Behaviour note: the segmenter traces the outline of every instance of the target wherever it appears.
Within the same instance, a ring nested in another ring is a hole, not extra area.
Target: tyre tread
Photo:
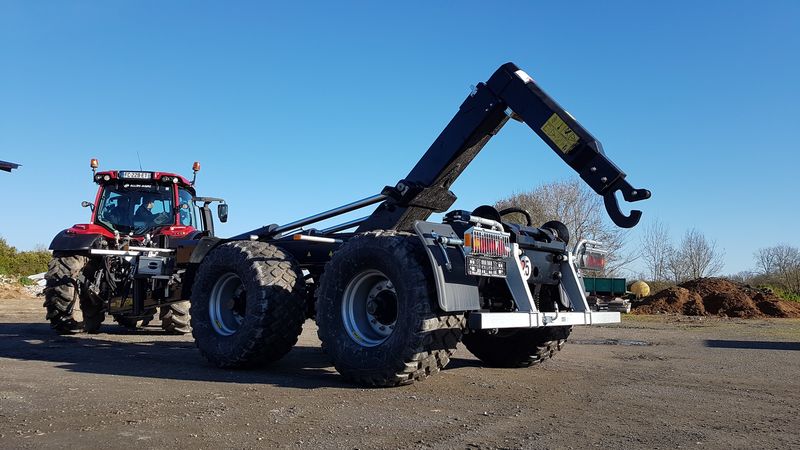
[[[420,381],[438,372],[446,366],[459,341],[465,321],[462,315],[447,314],[438,311],[438,305],[422,305],[424,318],[410,341],[415,344],[402,349],[402,353],[395,358],[395,365],[387,364],[385,369],[378,373],[373,369],[361,369],[342,364],[333,358],[333,362],[338,372],[347,379],[357,383],[372,386],[394,386],[410,384],[416,381]],[[381,247],[402,260],[409,257],[414,259],[413,263],[420,267],[429,267],[425,253],[416,236],[405,232],[381,230],[362,234],[354,237],[342,249],[348,253],[338,255],[346,258],[351,253],[357,253],[361,245],[372,245],[372,240],[379,239]],[[335,254],[327,264],[320,281],[320,287],[317,291],[317,302],[316,309],[318,313],[326,307],[320,303],[325,301],[327,294],[323,292],[327,287],[331,289],[344,278],[341,269],[346,265],[338,263],[337,255]],[[437,299],[429,278],[433,275],[421,270],[410,270],[405,273],[410,277],[403,282],[413,287],[409,297]],[[327,342],[330,331],[326,329],[327,324],[318,323],[318,335],[322,343],[322,348],[327,354],[333,355]],[[386,355],[387,359],[395,355]]]
[[[291,350],[300,335],[305,317],[303,276],[292,257],[273,245],[257,241],[235,241],[221,246],[210,252],[199,268],[193,287],[190,312],[192,331],[197,346],[203,356],[220,368],[247,368],[261,366],[278,360]],[[210,291],[215,279],[205,280],[216,266],[225,266],[244,264],[246,274],[241,278],[243,284],[252,283],[247,289],[257,288],[259,298],[263,300],[271,293],[275,295],[269,302],[261,301],[254,308],[258,326],[232,353],[227,354],[220,352],[215,343],[218,337],[211,326],[207,310],[208,300],[203,291]]]
[[[494,335],[484,331],[476,331],[465,335],[462,341],[470,352],[487,365],[494,367],[517,368],[529,367],[538,365],[555,356],[557,352],[563,349],[572,327],[564,326],[517,330],[512,335]]]

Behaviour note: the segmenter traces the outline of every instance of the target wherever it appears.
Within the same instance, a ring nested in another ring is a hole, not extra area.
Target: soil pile
[[[713,315],[746,318],[765,317],[800,318],[800,303],[783,300],[767,290],[754,288],[750,286],[720,278],[701,278],[665,289],[634,304],[632,312],[642,314],[658,314],[667,313],[697,316],[709,316]]]

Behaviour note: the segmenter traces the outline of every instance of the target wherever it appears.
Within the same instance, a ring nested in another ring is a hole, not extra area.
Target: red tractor
[[[181,334],[190,333],[188,296],[193,274],[186,258],[180,259],[180,253],[191,252],[201,238],[214,236],[213,219],[209,205],[218,201],[218,217],[221,222],[227,221],[228,205],[220,198],[196,197],[194,184],[200,165],[194,162],[192,182],[175,173],[143,171],[111,171],[97,172],[98,160],[92,159],[93,180],[100,186],[94,203],[83,201],[82,207],[89,207],[92,212],[90,223],[74,225],[58,234],[49,246],[54,253],[46,274],[45,305],[52,328],[60,333],[87,332],[96,334],[108,313],[122,326],[133,328],[147,324],[160,309],[161,326],[167,332]],[[83,324],[73,320],[73,310],[77,300],[83,314]]]

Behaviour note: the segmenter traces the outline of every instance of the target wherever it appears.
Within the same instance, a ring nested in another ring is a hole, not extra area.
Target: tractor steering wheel
[[[169,223],[171,218],[169,213],[165,212],[163,212],[158,214],[153,218],[153,222],[156,224],[161,225],[165,225]]]

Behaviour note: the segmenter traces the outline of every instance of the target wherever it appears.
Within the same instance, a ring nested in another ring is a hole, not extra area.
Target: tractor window
[[[111,188],[106,188],[100,202],[97,217],[97,221],[102,223],[114,230],[125,232],[131,231],[132,223],[132,205],[128,196]]]
[[[150,229],[175,223],[175,216],[173,208],[173,192],[171,186],[118,184],[105,186],[98,207],[97,222],[111,229],[124,233],[132,232],[137,235],[145,234]]]
[[[179,189],[179,224],[187,226],[191,226],[195,228],[199,228],[197,222],[196,207],[192,201],[193,195],[185,189]]]

